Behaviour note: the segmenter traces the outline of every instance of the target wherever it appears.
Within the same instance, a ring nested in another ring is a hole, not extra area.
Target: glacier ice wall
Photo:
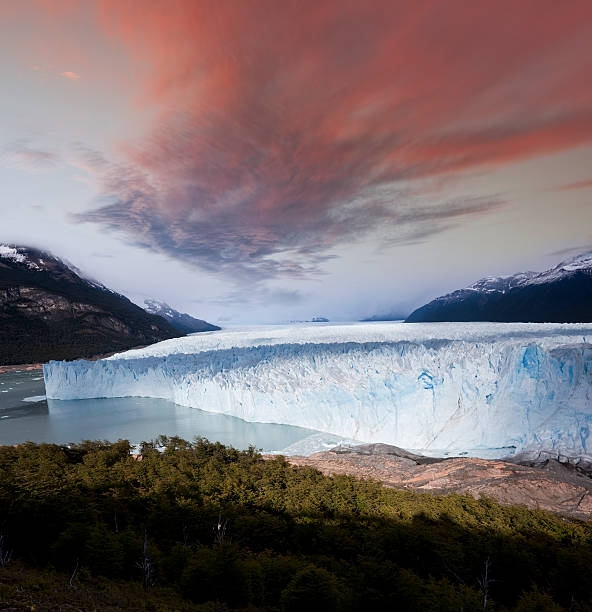
[[[277,328],[215,333],[206,338],[193,336],[165,342],[98,361],[52,362],[44,366],[47,397],[59,399],[141,396],[169,399],[179,404],[232,415],[246,420],[296,425],[359,440],[385,442],[406,448],[451,451],[513,447],[517,450],[544,449],[571,456],[592,456],[592,443],[589,439],[592,419],[592,326],[501,324],[385,324],[369,325]]]

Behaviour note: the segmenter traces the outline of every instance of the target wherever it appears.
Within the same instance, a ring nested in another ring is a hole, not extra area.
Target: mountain
[[[221,328],[217,326],[200,319],[195,318],[186,313],[181,313],[175,310],[165,303],[152,299],[148,299],[144,301],[146,306],[145,309],[148,313],[162,317],[174,328],[184,334],[199,332],[220,330]]]
[[[592,322],[592,251],[577,256],[562,262],[552,269],[540,273],[532,272],[524,272],[509,276],[485,278],[470,286],[437,298],[413,312],[405,321],[410,322],[479,321],[506,322]]]
[[[42,362],[52,359],[70,359],[123,350],[140,345],[145,345],[183,335],[160,317],[149,314],[126,298],[98,283],[83,278],[77,268],[46,252],[37,249],[0,244],[0,365]]]

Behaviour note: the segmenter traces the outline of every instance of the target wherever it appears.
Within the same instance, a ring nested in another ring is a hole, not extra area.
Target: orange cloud
[[[568,184],[563,185],[557,188],[557,190],[569,190],[584,189],[592,187],[592,180],[583,180],[585,181],[580,181]]]
[[[444,224],[499,206],[495,198],[476,201],[417,203],[415,215],[408,207],[418,193],[397,187],[430,176],[452,174],[563,150],[592,140],[592,2],[576,0],[564,5],[552,0],[484,0],[479,2],[426,0],[308,0],[298,2],[186,0],[134,2],[105,0],[97,4],[100,27],[137,62],[146,78],[138,91],[138,100],[161,111],[145,139],[121,144],[129,159],[129,169],[110,175],[105,187],[119,202],[93,214],[92,219],[142,235],[143,243],[185,258],[220,266],[246,264],[267,273],[274,257],[291,253],[303,274],[329,248],[381,228],[405,240],[440,230]]]
[[[70,80],[76,81],[80,79],[80,75],[74,72],[70,71],[66,71],[59,74],[62,76]]]

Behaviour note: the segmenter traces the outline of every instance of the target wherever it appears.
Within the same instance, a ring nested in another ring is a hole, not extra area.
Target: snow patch
[[[19,249],[8,245],[0,244],[0,258],[9,259],[17,263],[22,263],[26,264],[29,268],[34,269],[40,270],[41,268],[34,262],[29,259],[25,254],[21,253]]]
[[[582,271],[592,274],[592,253],[584,253],[571,258],[562,262],[553,268],[539,273],[533,272],[523,272],[507,276],[491,277],[484,278],[464,289],[471,290],[486,293],[499,292],[504,293],[509,289],[516,287],[521,287],[549,283],[557,281],[573,272]],[[455,294],[454,293],[447,296],[442,296],[445,298]]]
[[[22,254],[18,252],[16,248],[8,246],[9,245],[0,244],[0,257],[7,259],[10,259],[14,261],[19,263],[23,263],[26,261],[26,257]]]

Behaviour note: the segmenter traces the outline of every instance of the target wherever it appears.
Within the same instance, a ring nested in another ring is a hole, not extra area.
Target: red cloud
[[[576,190],[583,189],[592,188],[592,180],[585,180],[563,185],[558,187],[557,190]]]
[[[462,171],[473,167],[504,163],[592,141],[592,3],[586,0],[562,4],[552,0],[496,1],[343,0],[221,2],[214,0],[124,2],[107,0],[100,3],[100,25],[141,65],[151,67],[138,99],[161,110],[147,140],[123,145],[138,176],[131,190],[128,181],[110,180],[110,188],[123,202],[100,212],[92,218],[142,233],[145,243],[198,260],[219,251],[221,261],[246,262],[267,271],[271,257],[299,248],[303,262],[332,244],[352,238],[381,224],[397,228],[406,222],[418,226],[410,233],[420,235],[440,227],[434,221],[488,210],[481,201],[476,208],[434,204],[433,215],[410,215],[401,202],[410,195],[392,187],[397,181]]]

